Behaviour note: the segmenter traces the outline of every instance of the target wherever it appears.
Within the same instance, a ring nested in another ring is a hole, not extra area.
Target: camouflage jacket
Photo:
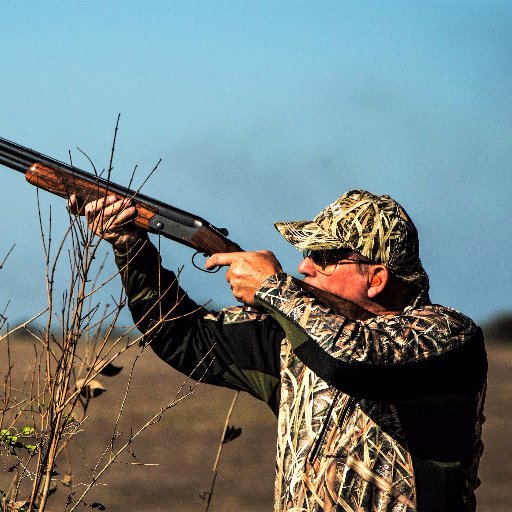
[[[352,321],[324,307],[300,288],[292,277],[285,274],[270,277],[258,292],[257,301],[269,314],[246,313],[239,306],[211,312],[196,304],[178,285],[174,274],[162,268],[157,272],[159,257],[149,243],[127,264],[128,256],[117,255],[133,316],[159,356],[180,371],[209,383],[246,391],[267,403],[278,416],[275,511],[462,512],[474,511],[478,464],[483,447],[481,437],[487,365],[481,331],[471,320],[453,309],[430,304],[405,309],[400,315],[375,317],[364,321]]]

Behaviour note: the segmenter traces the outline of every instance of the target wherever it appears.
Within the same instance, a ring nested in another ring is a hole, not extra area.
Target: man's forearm
[[[126,252],[115,251],[115,258],[128,299],[128,305],[132,314],[134,321],[142,332],[146,332],[158,322],[162,323],[171,319],[186,316],[199,309],[198,305],[187,296],[184,290],[180,288],[177,276],[172,272],[162,267],[160,255],[154,245],[146,238],[142,238]]]

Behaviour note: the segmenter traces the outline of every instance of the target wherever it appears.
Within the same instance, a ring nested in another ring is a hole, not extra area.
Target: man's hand
[[[136,243],[136,241],[147,236],[145,232],[134,225],[133,221],[136,216],[137,212],[130,199],[119,199],[115,196],[111,195],[89,203],[81,208],[77,201],[76,196],[72,195],[68,201],[68,207],[71,212],[85,214],[89,228],[97,235],[111,243],[115,249],[123,251],[127,250]]]
[[[279,262],[270,251],[264,250],[265,251],[249,252],[217,253],[211,256],[205,263],[207,269],[211,269],[217,266],[229,266],[226,275],[226,279],[230,284],[234,297],[239,301],[245,304],[255,306],[254,297],[255,293],[269,276],[282,272],[282,268]]]

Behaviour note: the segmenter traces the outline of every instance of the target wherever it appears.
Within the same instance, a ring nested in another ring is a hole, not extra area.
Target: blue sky
[[[140,181],[161,157],[160,168],[144,187],[144,192],[230,229],[230,236],[246,249],[270,248],[288,271],[295,274],[300,255],[282,240],[271,224],[278,220],[308,219],[348,189],[363,188],[394,197],[407,209],[420,230],[422,259],[431,279],[433,301],[458,308],[481,322],[499,312],[512,310],[511,288],[512,219],[512,2],[127,2],[36,2],[4,1],[0,3],[0,47],[2,58],[0,89],[0,136],[66,161],[70,149],[76,165],[91,170],[76,148],[85,150],[99,168],[107,166],[117,113],[121,116],[113,180],[126,185],[136,164]],[[39,232],[35,190],[17,173],[2,167],[0,259],[14,243],[15,249],[0,272],[0,312],[9,300],[7,315],[12,321],[33,314],[46,304],[44,261]],[[164,239],[161,246],[165,264],[174,270],[185,265],[182,282],[195,298],[223,305],[233,303],[222,274],[205,275],[190,266],[191,251]],[[64,232],[67,218],[63,202],[44,193],[40,197],[44,209],[51,205],[54,237]],[[105,301],[120,287],[116,280],[105,293]]]

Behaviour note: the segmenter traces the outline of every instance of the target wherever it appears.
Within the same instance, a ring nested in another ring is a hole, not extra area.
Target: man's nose
[[[314,276],[315,272],[315,269],[309,257],[307,257],[302,260],[298,266],[298,272],[306,276]]]

